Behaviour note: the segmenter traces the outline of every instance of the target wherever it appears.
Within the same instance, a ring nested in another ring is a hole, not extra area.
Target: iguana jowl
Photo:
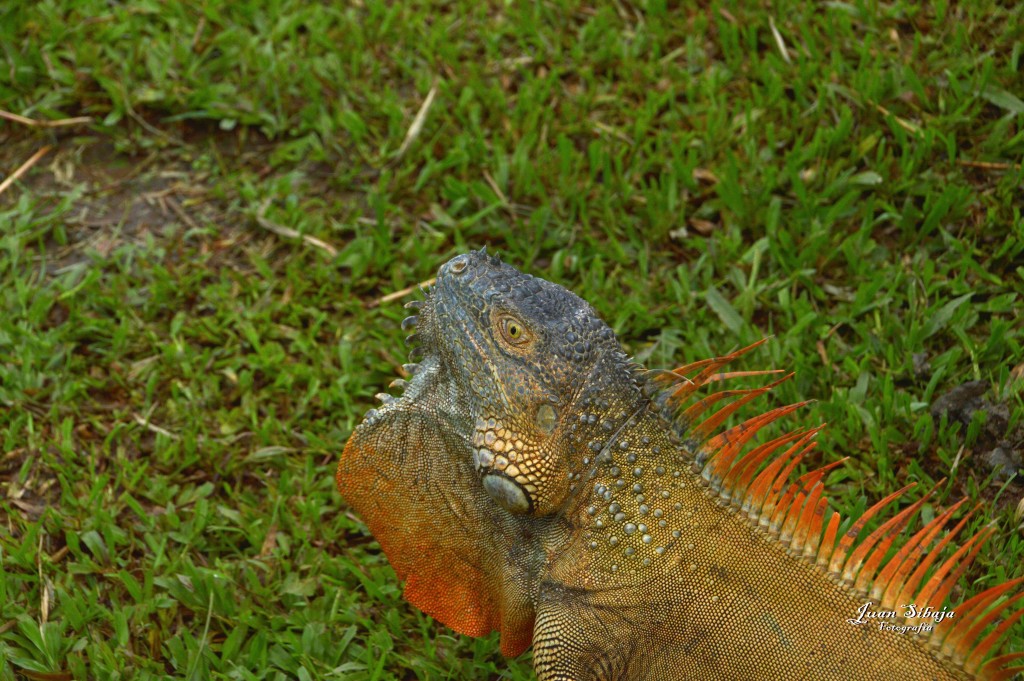
[[[402,580],[407,600],[457,631],[473,637],[500,630],[502,652],[514,656],[532,644],[539,681],[718,679],[1007,679],[1019,654],[990,658],[1001,637],[1022,613],[1008,596],[1022,579],[996,586],[957,606],[953,617],[904,622],[934,625],[931,634],[896,632],[858,615],[868,601],[874,611],[900,611],[906,603],[938,610],[991,531],[983,529],[942,562],[938,557],[967,519],[944,531],[959,503],[898,544],[893,542],[928,498],[920,499],[863,537],[865,523],[900,494],[895,492],[855,520],[828,513],[821,485],[833,464],[791,480],[791,472],[814,445],[815,430],[795,431],[756,446],[750,442],[759,429],[802,405],[780,407],[721,432],[719,427],[734,411],[772,388],[709,391],[718,382],[771,372],[721,373],[724,366],[751,348],[663,373],[647,371],[625,357],[613,333],[584,301],[561,287],[518,271],[481,251],[457,256],[440,268],[436,285],[407,322],[419,357],[401,397],[382,396],[383,406],[368,413],[347,444],[336,475],[340,491],[365,520]]]

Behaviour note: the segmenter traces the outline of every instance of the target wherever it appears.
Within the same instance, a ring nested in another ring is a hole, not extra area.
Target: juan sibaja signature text
[[[857,617],[846,620],[849,624],[858,625],[865,624],[873,621],[877,622],[880,630],[889,630],[904,633],[912,632],[916,633],[930,632],[934,625],[955,616],[955,611],[944,608],[940,609],[934,609],[929,606],[922,608],[913,603],[900,606],[903,610],[875,610],[873,602],[866,602],[857,611]],[[921,623],[914,625],[904,625],[894,624],[893,620],[930,620],[930,623]]]

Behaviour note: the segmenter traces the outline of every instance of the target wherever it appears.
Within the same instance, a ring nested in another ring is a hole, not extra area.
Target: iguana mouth
[[[375,396],[381,401],[381,407],[368,411],[365,419],[371,421],[381,413],[405,404],[416,404],[419,396],[429,389],[438,389],[442,384],[452,406],[458,405],[460,412],[471,398],[455,381],[444,379],[458,371],[458,367],[451,367],[453,357],[446,357],[454,352],[452,338],[453,325],[463,326],[457,319],[460,315],[449,310],[451,295],[443,295],[440,288],[444,286],[443,272],[432,286],[422,285],[419,290],[425,295],[423,299],[409,301],[403,306],[413,312],[401,322],[401,328],[410,334],[405,338],[408,349],[408,362],[402,365],[403,377],[397,378],[389,384],[389,388],[399,388],[401,395],[379,393]],[[466,337],[470,334],[463,328],[457,332]],[[472,449],[467,436],[467,449]]]
[[[425,299],[408,301],[403,307],[413,312],[401,322],[401,328],[410,333],[406,338],[409,362],[401,366],[406,377],[394,379],[388,387],[401,389],[402,393],[399,397],[382,392],[375,395],[382,403],[381,409],[371,409],[365,417],[370,420],[380,412],[396,404],[413,401],[433,381],[440,380],[446,360],[450,365],[455,358],[445,356],[454,354],[452,331],[455,326],[462,327],[456,332],[468,338],[472,337],[461,318],[465,313],[449,309],[453,296],[450,291],[442,292],[445,285],[445,273],[450,267],[443,267],[436,282],[431,286],[422,285],[420,289]],[[469,399],[468,395],[452,395],[453,400],[459,402],[461,407]],[[449,367],[448,373],[456,373],[461,367]],[[454,382],[450,382],[453,391],[458,385]]]

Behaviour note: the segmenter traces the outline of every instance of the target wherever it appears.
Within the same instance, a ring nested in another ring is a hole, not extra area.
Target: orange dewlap
[[[501,652],[508,657],[519,655],[530,646],[533,632],[532,611],[527,618],[503,611],[499,575],[485,573],[479,554],[486,549],[480,537],[464,536],[453,527],[437,527],[436,516],[429,512],[433,506],[422,502],[424,490],[415,488],[419,478],[410,479],[399,475],[390,477],[380,474],[388,460],[371,445],[357,441],[354,434],[345,447],[336,475],[337,485],[347,502],[357,510],[380,545],[399,578],[405,580],[404,596],[410,603],[460,634],[475,637],[484,636],[495,630],[501,631]]]

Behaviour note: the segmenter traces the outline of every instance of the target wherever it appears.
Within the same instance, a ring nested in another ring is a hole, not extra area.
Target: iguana
[[[342,496],[361,514],[402,580],[407,600],[456,631],[477,637],[497,629],[503,654],[516,656],[531,645],[539,681],[618,681],[684,679],[1008,679],[1024,652],[991,657],[1004,632],[1020,617],[1018,579],[994,586],[949,610],[942,603],[992,531],[989,526],[965,541],[944,562],[938,559],[968,518],[945,531],[962,502],[935,516],[902,544],[894,542],[929,498],[931,492],[868,532],[865,524],[908,488],[888,496],[853,520],[828,511],[823,480],[838,461],[794,478],[793,471],[814,446],[818,428],[796,430],[759,444],[750,444],[758,430],[803,406],[781,406],[722,431],[726,418],[789,376],[756,388],[709,391],[721,382],[775,372],[724,372],[725,366],[758,345],[668,371],[648,371],[626,357],[613,332],[585,301],[558,285],[526,274],[482,251],[459,255],[442,266],[426,300],[410,303],[419,313],[404,321],[414,347],[402,396],[378,395],[384,404],[368,413],[346,444],[336,475]]]

